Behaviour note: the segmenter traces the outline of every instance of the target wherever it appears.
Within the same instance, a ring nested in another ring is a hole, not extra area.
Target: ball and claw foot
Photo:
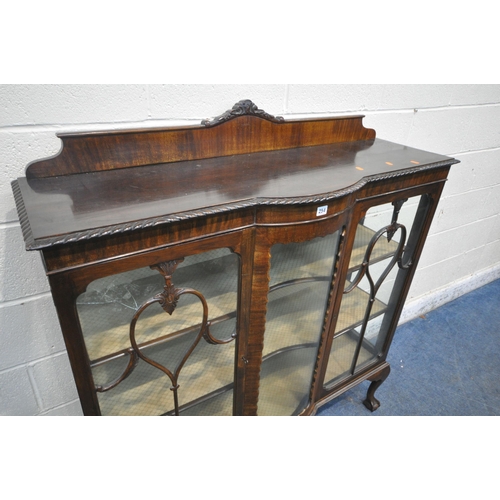
[[[372,412],[376,411],[380,406],[380,401],[375,398],[375,397],[368,395],[367,394],[367,398],[363,401],[364,406]],[[371,387],[373,383],[369,386]]]

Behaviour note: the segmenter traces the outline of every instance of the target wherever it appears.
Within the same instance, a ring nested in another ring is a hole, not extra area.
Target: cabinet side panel
[[[66,276],[58,275],[60,276],[49,276],[49,280],[53,297],[72,369],[84,415],[92,416],[96,416],[100,415],[99,405],[95,391],[95,387],[90,369],[90,363],[83,336],[76,308],[76,296],[75,289],[70,278]]]

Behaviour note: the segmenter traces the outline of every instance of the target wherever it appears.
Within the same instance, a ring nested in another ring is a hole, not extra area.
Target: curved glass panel
[[[324,324],[336,254],[337,256],[339,236],[337,231],[330,235],[301,243],[276,244],[271,247],[270,290],[269,291],[258,407],[258,415],[292,415],[300,413],[307,405],[320,339]]]

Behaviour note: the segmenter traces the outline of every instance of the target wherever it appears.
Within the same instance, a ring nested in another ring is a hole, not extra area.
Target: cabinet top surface
[[[228,210],[240,207],[262,204],[280,204],[316,202],[333,198],[366,179],[384,177],[410,170],[453,163],[451,158],[376,139],[371,141],[361,141],[241,155],[62,176],[18,180],[34,241],[93,229],[177,215],[205,215],[215,207]]]
[[[182,161],[171,160],[153,164],[152,158],[148,159],[149,164],[135,165],[130,161],[121,168],[111,168],[80,173],[55,173],[50,176],[30,176],[28,167],[27,176],[12,183],[27,249],[38,249],[79,239],[86,239],[116,232],[122,232],[193,217],[259,205],[301,204],[325,201],[353,192],[368,181],[410,174],[415,171],[436,168],[458,162],[451,158],[374,138],[374,131],[363,129],[365,137],[373,132],[372,138],[312,145],[302,139],[307,135],[302,121],[299,130],[296,124],[265,124],[272,133],[275,127],[280,132],[287,126],[294,141],[265,150],[242,153],[240,147],[230,149],[224,144],[221,157],[199,152],[199,146],[208,147],[199,140],[197,157],[190,159],[183,150]],[[212,127],[222,130],[231,126],[230,132],[238,131],[248,123],[262,136],[264,120],[244,116],[233,123]],[[335,119],[319,125],[346,128],[341,120]],[[302,133],[300,147],[292,147],[296,142],[297,131]],[[221,137],[221,132],[211,136],[212,143]],[[51,167],[55,160],[50,159],[46,162]],[[274,132],[274,145],[278,141]],[[200,137],[208,132],[200,131]],[[81,147],[80,155],[86,152]],[[235,150],[240,154],[229,154]]]

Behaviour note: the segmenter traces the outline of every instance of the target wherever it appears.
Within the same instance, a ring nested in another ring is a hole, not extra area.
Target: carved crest
[[[160,305],[163,309],[166,312],[171,316],[177,305],[179,298],[179,293],[182,289],[177,289],[174,285],[169,283],[170,284],[165,284],[163,292],[156,295],[155,298],[158,299]]]
[[[182,289],[176,288],[172,282],[172,275],[177,267],[184,259],[175,260],[159,263],[159,264],[150,266],[151,269],[159,271],[163,276],[165,280],[164,290],[155,296],[162,308],[170,315],[174,312]]]
[[[231,120],[239,116],[248,115],[256,116],[275,123],[284,123],[284,118],[280,116],[273,116],[258,108],[252,101],[247,99],[248,100],[242,100],[236,103],[231,109],[220,115],[212,119],[207,119],[200,122],[207,127],[211,127]]]
[[[394,207],[392,219],[391,223],[387,231],[387,240],[389,243],[392,239],[398,228],[397,223],[399,213],[403,205],[408,199],[404,199],[398,200],[392,203]]]

